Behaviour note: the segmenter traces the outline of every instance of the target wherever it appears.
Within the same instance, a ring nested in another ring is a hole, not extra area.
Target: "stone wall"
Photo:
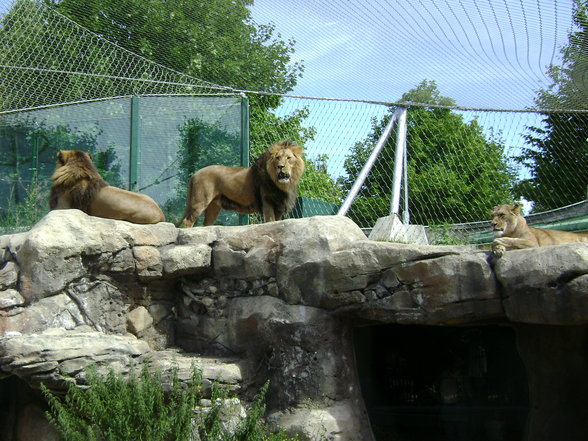
[[[164,372],[176,365],[184,382],[190,379],[190,366],[196,361],[207,381],[219,380],[246,401],[269,378],[268,420],[309,438],[318,433],[326,433],[330,439],[344,441],[373,439],[357,376],[352,334],[354,327],[372,324],[461,325],[498,322],[516,328],[519,350],[527,369],[531,401],[528,440],[581,440],[588,431],[588,359],[586,327],[588,320],[588,243],[507,252],[501,259],[471,247],[407,245],[369,241],[351,220],[337,216],[296,219],[243,227],[206,227],[179,230],[171,224],[139,225],[87,216],[78,210],[52,211],[29,232],[0,237],[0,392],[6,404],[0,410],[0,431],[9,441],[54,440],[52,431],[34,429],[42,426],[42,404],[36,392],[41,381],[56,391],[72,382],[83,384],[86,366],[96,364],[126,373],[131,365],[145,360]]]

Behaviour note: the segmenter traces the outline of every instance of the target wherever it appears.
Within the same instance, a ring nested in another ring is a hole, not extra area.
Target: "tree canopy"
[[[432,107],[410,107],[407,113],[408,185],[409,205],[411,223],[426,225],[475,221],[486,219],[489,211],[494,205],[512,200],[510,192],[513,175],[503,157],[504,146],[497,139],[487,139],[476,120],[466,122],[462,116],[446,108]],[[348,215],[361,226],[372,227],[378,217],[389,215],[394,165],[395,137],[394,132],[384,147]],[[344,163],[348,176],[343,181],[344,187],[349,190],[391,117],[390,113],[380,121],[373,121],[372,131],[364,141],[356,144]],[[401,101],[434,105],[449,106],[455,104],[451,98],[441,96],[435,81],[425,81],[403,95]]]
[[[542,127],[530,127],[530,133],[525,137],[528,146],[518,160],[530,169],[531,177],[520,182],[516,188],[517,194],[535,202],[534,208],[538,211],[553,209],[581,201],[587,198],[588,186],[588,114],[584,112],[576,112],[572,110],[581,109],[586,110],[588,102],[588,23],[587,10],[588,4],[587,0],[576,0],[574,14],[575,29],[569,34],[568,45],[562,48],[562,64],[558,66],[552,65],[547,72],[553,81],[549,87],[538,91],[536,98],[536,105],[543,109],[554,109],[554,112],[545,113]]]
[[[289,114],[278,116],[275,111],[281,104],[282,98],[274,94],[291,92],[302,73],[304,65],[292,61],[295,41],[282,39],[275,31],[274,26],[254,23],[249,9],[253,2],[247,0],[228,1],[223,0],[199,1],[178,0],[167,2],[156,0],[40,0],[24,0],[14,4],[3,18],[0,30],[0,61],[8,65],[29,65],[41,71],[20,70],[10,80],[24,89],[3,87],[0,83],[0,110],[112,96],[147,93],[168,93],[163,84],[168,81],[180,88],[173,92],[191,92],[190,81],[196,80],[197,84],[219,85],[237,90],[264,91],[270,94],[248,94],[250,106],[250,145],[252,161],[272,143],[290,138],[303,146],[314,137],[314,129],[303,124],[308,115],[308,109],[299,109]],[[194,128],[187,124],[182,128],[180,149],[193,144],[196,132],[200,149],[211,147],[220,154],[207,153],[191,164],[196,150],[179,151],[182,165],[177,177],[184,179],[207,159],[212,163],[226,152],[227,146],[218,129],[193,120]],[[324,157],[315,165],[311,159],[306,158],[308,166],[301,184],[301,195],[319,197],[326,194],[331,202],[340,202],[340,192],[324,191],[335,185],[324,166]],[[147,80],[153,89],[145,89],[134,79]],[[167,76],[158,76],[163,70]]]
[[[156,0],[90,0],[45,0],[77,22],[98,33],[106,39],[146,58],[178,71],[209,82],[238,89],[279,93],[286,93],[292,90],[303,71],[303,64],[290,61],[294,50],[294,40],[284,41],[277,36],[273,25],[253,24],[248,7],[253,3],[248,0],[227,1],[223,0],[202,1],[182,0],[163,2]],[[281,98],[273,95],[251,95],[250,100],[250,137],[251,161],[255,159],[272,144],[283,139],[289,139],[303,145],[314,138],[315,129],[304,127],[303,122],[308,116],[308,109],[300,109],[291,114],[278,117],[273,111],[281,104]],[[311,159],[306,158],[308,165],[301,183],[301,194],[310,197],[327,197],[329,202],[340,202],[340,192],[323,192],[325,188],[334,188],[334,183],[324,168],[314,166]],[[189,161],[181,160],[185,168],[182,177],[190,176],[197,164],[204,165],[204,155],[197,163],[188,166]],[[207,128],[206,133],[215,133],[214,128]],[[194,130],[204,133],[198,125]],[[217,146],[223,149],[223,142]]]
[[[183,0],[165,1],[155,0],[44,0],[50,5],[56,8],[62,13],[108,40],[134,53],[174,70],[212,83],[239,89],[284,93],[291,91],[303,69],[301,64],[291,62],[291,56],[294,51],[294,42],[281,40],[272,25],[253,24],[248,7],[254,3],[249,0],[209,0],[205,1]]]

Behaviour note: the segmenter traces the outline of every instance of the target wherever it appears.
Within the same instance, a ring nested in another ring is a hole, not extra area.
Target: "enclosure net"
[[[304,146],[307,168],[300,185],[298,215],[336,214],[394,110],[400,105],[407,107],[407,171],[400,209],[404,218],[437,231],[434,240],[484,242],[489,236],[460,233],[487,229],[487,224],[468,223],[487,220],[490,209],[498,203],[522,202],[531,213],[569,207],[579,229],[585,221],[588,180],[588,39],[586,35],[586,1],[429,0],[296,2],[280,1],[156,1],[0,0],[0,167],[1,203],[4,224],[28,225],[46,212],[46,184],[52,165],[46,154],[66,145],[102,153],[103,168],[120,186],[132,186],[122,158],[129,148],[130,96],[141,97],[141,122],[146,128],[136,189],[152,194],[166,209],[173,222],[180,213],[183,182],[195,168],[211,162],[239,163],[239,149],[243,149],[243,97],[248,97],[250,161],[279,139],[293,139]],[[347,214],[363,228],[372,228],[378,218],[389,215],[396,136],[393,132]],[[110,124],[121,112],[125,115],[118,127]],[[64,111],[64,103],[76,103],[76,110]],[[157,94],[161,101],[143,99]],[[186,152],[195,145],[200,153]]]

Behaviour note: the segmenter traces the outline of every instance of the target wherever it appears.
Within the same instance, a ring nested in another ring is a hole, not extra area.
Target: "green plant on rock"
[[[255,397],[245,417],[239,422],[234,430],[228,430],[223,420],[223,411],[226,401],[230,398],[228,392],[217,383],[213,383],[211,391],[211,405],[199,422],[195,424],[195,410],[201,398],[202,375],[198,369],[193,369],[191,385],[187,387],[179,380],[176,369],[172,371],[170,391],[164,391],[161,373],[152,373],[145,364],[139,374],[132,369],[127,379],[111,370],[106,376],[101,376],[95,368],[88,371],[88,388],[80,388],[71,384],[63,398],[53,394],[42,384],[41,389],[49,405],[48,420],[55,428],[63,441],[189,441],[193,440],[210,441],[297,441],[298,437],[293,437],[282,431],[274,432],[263,420],[265,409],[265,397],[268,387],[267,382]]]
[[[35,179],[26,189],[26,193],[22,202],[16,204],[10,196],[8,202],[8,206],[4,209],[0,206],[0,226],[5,227],[9,227],[28,226],[33,225],[41,219],[47,212],[47,203],[49,192],[48,186],[39,186]]]
[[[451,224],[444,223],[444,224],[431,225],[429,228],[429,236],[432,237],[432,242],[437,245],[467,245],[468,241],[463,237],[461,236],[453,229]]]
[[[175,440],[182,441],[191,439],[193,409],[199,397],[200,373],[195,369],[193,373],[193,385],[188,389],[183,389],[175,369],[172,374],[170,393],[166,395],[163,388],[160,373],[151,374],[146,364],[138,376],[132,369],[128,381],[111,370],[105,377],[100,376],[96,370],[90,370],[88,376],[89,387],[85,390],[70,385],[63,401],[43,386],[42,391],[48,401],[50,410],[47,414],[48,420],[56,428],[63,441],[117,441],[128,440],[161,441]]]

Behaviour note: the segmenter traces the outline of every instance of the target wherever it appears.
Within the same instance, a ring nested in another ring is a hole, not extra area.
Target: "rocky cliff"
[[[171,224],[139,225],[87,216],[78,210],[52,211],[29,232],[0,237],[0,390],[4,404],[0,412],[0,422],[11,441],[49,441],[55,435],[47,429],[35,391],[41,382],[58,391],[70,383],[83,383],[85,370],[90,364],[111,367],[123,373],[144,359],[163,372],[177,365],[184,381],[189,381],[192,362],[201,368],[205,379],[221,381],[246,401],[269,378],[268,418],[281,426],[308,436],[325,431],[332,440],[373,440],[358,380],[352,334],[354,327],[381,324],[463,326],[481,323],[498,323],[516,328],[519,351],[527,371],[531,404],[527,431],[529,440],[580,439],[588,432],[587,328],[588,318],[588,244],[578,244],[508,252],[500,259],[472,247],[420,246],[369,241],[351,220],[339,216],[296,219],[243,227],[206,227],[179,230]]]

